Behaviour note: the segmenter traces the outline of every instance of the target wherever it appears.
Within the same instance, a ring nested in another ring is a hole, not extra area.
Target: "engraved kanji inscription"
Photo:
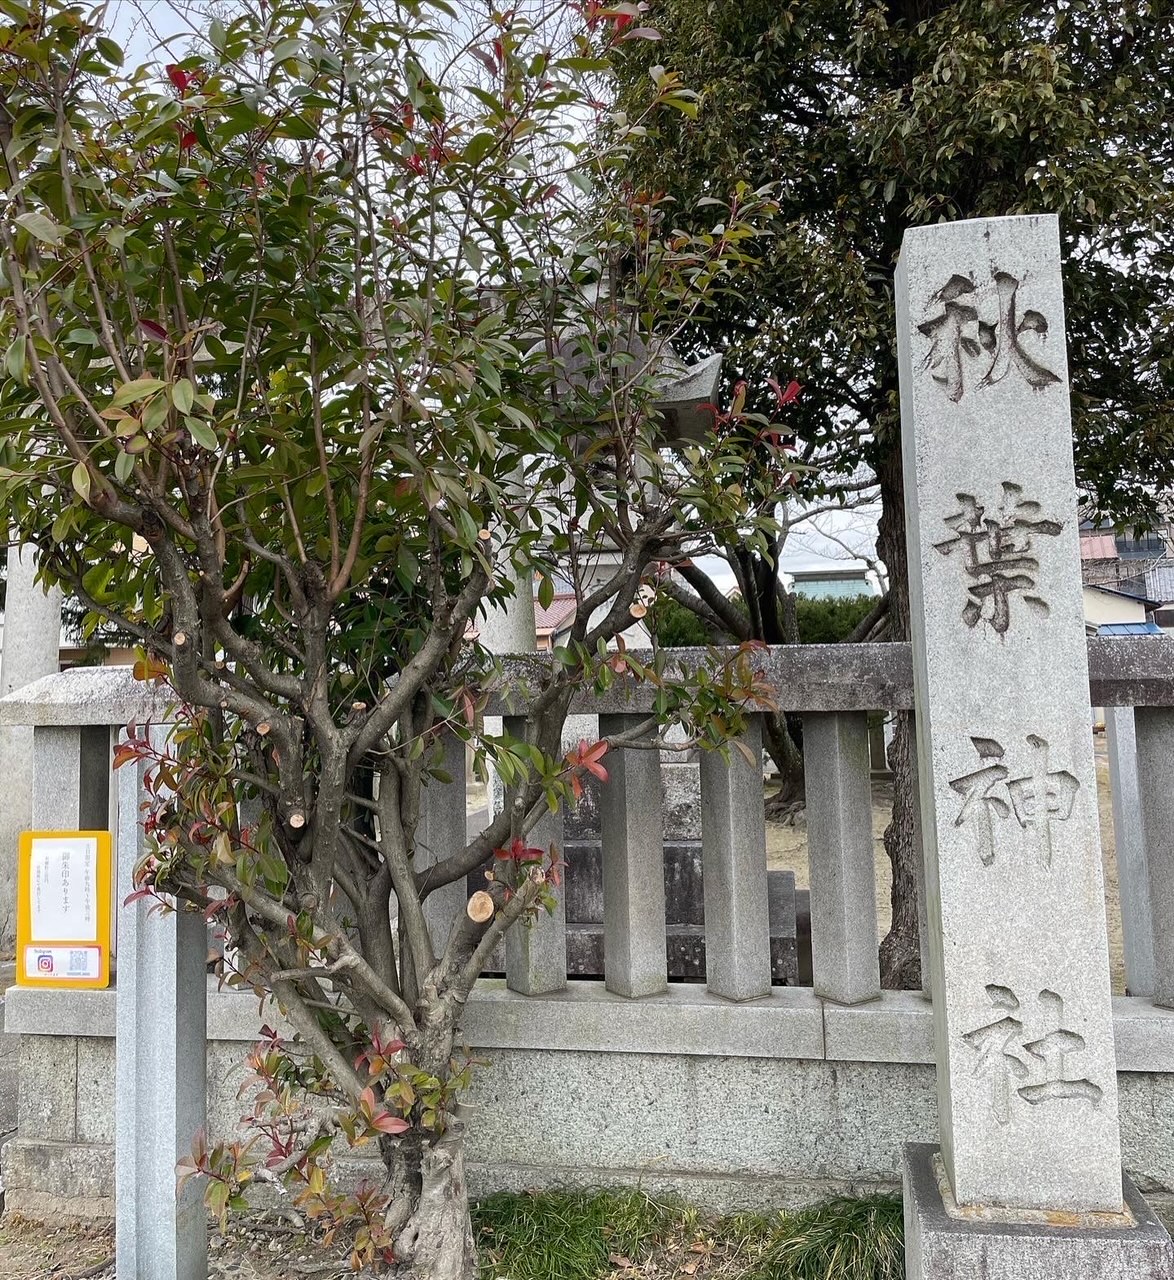
[[[995,834],[997,825],[1012,817],[1022,830],[1035,832],[1039,861],[1046,869],[1051,866],[1053,854],[1053,824],[1071,819],[1080,783],[1071,772],[1050,768],[1048,742],[1032,733],[1025,738],[1028,753],[1015,777],[1004,760],[1006,752],[999,742],[991,738],[972,737],[971,741],[982,763],[973,771],[950,780],[949,786],[964,799],[954,822],[955,827],[970,825],[977,830],[981,862],[985,867],[994,864],[996,849]]]
[[[996,270],[991,277],[995,296],[986,310],[991,319],[983,319],[979,289],[970,278],[956,273],[932,298],[933,315],[919,326],[920,332],[930,339],[930,348],[922,365],[943,388],[951,401],[958,403],[969,386],[980,387],[994,385],[1013,374],[1038,391],[1061,379],[1026,348],[1024,335],[1035,335],[1026,341],[1042,342],[1048,333],[1048,322],[1041,312],[1027,308],[1019,315],[1018,292],[1022,281],[1008,273]]]
[[[947,557],[959,556],[966,576],[967,600],[961,616],[971,629],[984,622],[1000,635],[1005,634],[1011,623],[1011,597],[1019,593],[1029,609],[1046,616],[1050,608],[1038,588],[1040,563],[1035,553],[1034,539],[1059,535],[1063,523],[1044,517],[1039,503],[1024,498],[1022,487],[1004,480],[998,506],[993,510],[981,504],[973,494],[956,493],[959,509],[943,521],[953,531],[952,536],[934,545],[937,551]]]
[[[1084,1037],[1064,1026],[1064,1001],[1058,993],[1044,988],[1038,994],[1035,1013],[1030,1030],[1020,1000],[1011,988],[996,984],[986,985],[986,994],[992,1008],[989,1020],[961,1037],[976,1056],[974,1072],[990,1078],[992,1109],[999,1124],[1009,1124],[1016,1107],[1022,1104],[1032,1107],[1067,1100],[1083,1100],[1099,1107],[1104,1090],[1087,1077],[1075,1077],[1079,1066],[1070,1068],[1068,1059],[1087,1050]]]

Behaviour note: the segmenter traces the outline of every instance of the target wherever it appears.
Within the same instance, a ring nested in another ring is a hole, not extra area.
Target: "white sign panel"
[[[98,841],[93,836],[40,837],[33,840],[30,873],[32,896],[31,909],[32,937],[38,943],[98,941]]]

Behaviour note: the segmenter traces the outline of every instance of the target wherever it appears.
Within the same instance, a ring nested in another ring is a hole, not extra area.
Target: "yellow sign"
[[[109,831],[64,832],[24,832],[19,841],[16,984],[24,987],[103,988],[109,986],[111,945],[112,843]]]

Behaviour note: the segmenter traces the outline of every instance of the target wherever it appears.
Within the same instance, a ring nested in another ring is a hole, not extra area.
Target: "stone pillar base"
[[[1135,1226],[1067,1226],[960,1219],[947,1212],[932,1161],[939,1148],[929,1144],[906,1144],[903,1162],[903,1183],[907,1280],[977,1280],[978,1276],[1004,1280],[1150,1280],[1174,1280],[1174,1247],[1166,1230],[1128,1177],[1123,1176],[1124,1199]]]
[[[2,1155],[4,1180],[3,1210],[47,1224],[60,1219],[78,1220],[113,1219],[115,1211],[112,1144],[53,1140],[17,1136],[4,1143]]]

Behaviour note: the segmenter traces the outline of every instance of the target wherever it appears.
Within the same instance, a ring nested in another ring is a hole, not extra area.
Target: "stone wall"
[[[499,982],[485,981],[471,1002],[465,1030],[489,1065],[476,1074],[471,1094],[470,1181],[475,1194],[553,1184],[637,1185],[723,1210],[797,1205],[834,1194],[898,1188],[903,1143],[936,1141],[937,1126],[930,1005],[916,993],[888,993],[879,1001],[848,1009],[819,999],[806,989],[776,988],[768,998],[741,1006],[708,996],[701,986],[674,985],[666,996],[630,1001],[610,995],[600,983],[575,983],[564,997],[516,997]],[[6,1205],[31,1217],[113,1215],[114,1056],[115,992],[13,991],[8,994],[7,1026],[22,1035],[18,1134],[2,1152]],[[1174,1189],[1174,1014],[1140,1000],[1118,999],[1115,1016],[1125,1166],[1145,1189]],[[212,1138],[232,1137],[242,1112],[243,1057],[260,1024],[255,997],[209,990],[208,1121]],[[342,1163],[349,1178],[373,1170],[369,1162],[352,1157]],[[41,1028],[74,1026],[80,1035],[43,1034]]]

